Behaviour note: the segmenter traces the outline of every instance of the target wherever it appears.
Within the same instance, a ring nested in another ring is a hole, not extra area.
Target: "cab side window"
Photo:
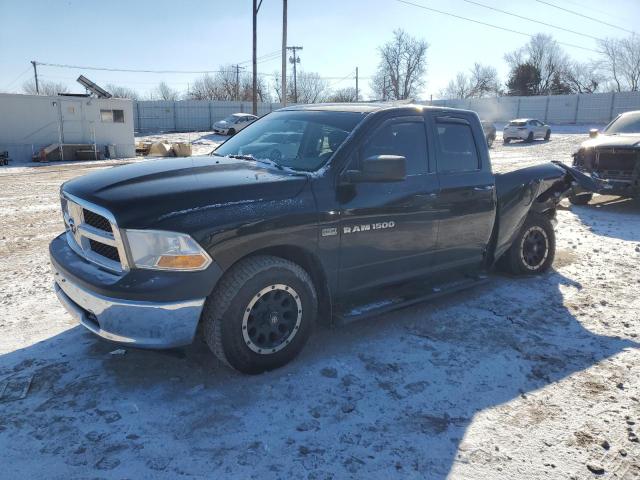
[[[361,152],[361,158],[365,159],[376,155],[397,155],[406,157],[407,175],[415,175],[427,173],[428,169],[426,132],[423,121],[390,121],[380,126],[366,142]]]
[[[437,171],[441,173],[446,173],[472,171],[480,170],[480,162],[471,127],[467,122],[449,122],[445,120],[436,122]]]

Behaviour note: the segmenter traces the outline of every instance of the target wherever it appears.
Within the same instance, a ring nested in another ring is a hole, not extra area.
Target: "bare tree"
[[[539,72],[539,78],[536,84],[531,86],[532,95],[545,95],[551,93],[551,87],[555,79],[561,78],[566,70],[570,60],[552,36],[538,33],[528,43],[519,49],[505,55],[505,59],[511,68],[512,74],[522,65],[528,64],[534,68]]]
[[[471,88],[470,80],[467,75],[463,72],[458,72],[455,79],[449,81],[448,85],[441,91],[440,96],[450,99],[461,99],[468,98],[472,89]]]
[[[64,83],[58,82],[52,82],[40,80],[38,84],[39,90],[39,95],[43,95],[54,96],[60,93],[68,93],[68,87]],[[30,80],[25,82],[22,86],[24,93],[31,95],[37,95],[38,93],[36,89],[35,80]]]
[[[401,29],[396,29],[393,40],[378,48],[380,59],[377,71],[371,82],[371,87],[375,95],[383,98],[398,99],[407,99],[417,94],[420,89],[424,84],[424,76],[427,64],[426,55],[429,44],[424,40],[414,38]]]
[[[115,97],[118,98],[122,98],[136,100],[140,98],[138,92],[130,88],[109,83],[105,85],[105,89]]]
[[[191,85],[187,97],[193,99],[219,100],[226,101],[232,101],[237,99],[241,101],[251,101],[253,89],[252,78],[250,74],[246,72],[236,75],[236,71],[232,66],[220,67],[222,68],[213,76],[206,74],[198,79]],[[267,102],[271,100],[267,85],[262,77],[258,77],[257,88],[257,96],[259,101],[263,102]]]
[[[600,48],[602,52],[602,62],[601,64],[604,74],[613,81],[615,91],[639,91],[640,87],[640,37],[634,35],[622,39],[608,38],[599,42]]]
[[[454,80],[451,80],[445,89],[441,92],[441,96],[448,98],[480,98],[499,94],[500,88],[497,71],[494,67],[480,64],[475,62],[473,66],[470,70],[468,75],[463,72],[459,72]]]
[[[569,87],[572,93],[595,93],[599,89],[606,79],[604,75],[600,72],[597,64],[593,62],[588,62],[584,63],[578,62],[569,62],[563,75],[564,81]]]
[[[332,92],[328,95],[327,100],[329,102],[343,103],[350,102],[357,102],[356,89],[353,87],[347,87],[345,88],[339,89]]]
[[[175,101],[179,99],[180,95],[178,91],[172,88],[164,82],[160,82],[153,92],[153,97],[156,98],[156,97],[160,100],[171,101]]]
[[[325,101],[328,97],[329,93],[329,83],[316,72],[297,71],[297,91],[298,103],[317,103]],[[276,72],[273,76],[273,86],[278,102],[282,103],[282,95],[280,79],[280,74]],[[294,99],[294,85],[292,79],[287,80],[287,103],[293,103]]]

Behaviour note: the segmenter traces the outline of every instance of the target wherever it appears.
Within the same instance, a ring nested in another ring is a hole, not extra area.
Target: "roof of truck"
[[[395,102],[370,102],[336,103],[320,103],[314,104],[294,105],[285,107],[280,110],[293,111],[297,110],[318,111],[352,112],[363,113],[368,113],[383,110],[397,108],[413,108],[421,110],[426,109],[459,111],[461,109],[455,109],[444,107],[423,105],[412,103],[405,101],[399,101]]]

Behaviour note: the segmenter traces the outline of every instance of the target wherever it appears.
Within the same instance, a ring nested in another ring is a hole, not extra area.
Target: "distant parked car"
[[[503,129],[503,141],[506,145],[512,140],[516,140],[518,139],[530,142],[537,138],[549,140],[551,133],[550,127],[536,119],[516,119],[509,122]]]
[[[496,137],[496,130],[495,125],[491,121],[481,120],[481,123],[488,146],[491,147]]]
[[[235,113],[222,120],[215,123],[212,130],[216,133],[224,135],[233,135],[258,119],[258,117],[250,114],[240,113]]]

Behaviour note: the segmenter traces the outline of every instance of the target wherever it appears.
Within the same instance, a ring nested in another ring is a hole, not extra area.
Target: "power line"
[[[518,18],[542,25],[578,35],[600,41],[603,39],[581,32],[572,30],[559,26],[551,24],[507,11],[497,8],[478,2],[471,0],[461,0],[467,3],[472,4],[498,12]]]
[[[504,27],[499,26],[474,19],[447,12],[422,5],[410,2],[406,0],[396,0],[397,2],[423,9],[444,15],[449,16],[474,23],[493,28],[525,36],[530,38],[534,38],[534,35]],[[556,43],[566,46],[596,53],[603,53],[601,52],[590,48],[559,41]]]
[[[29,66],[13,80],[8,84],[5,87],[5,89],[8,89],[10,87],[18,80],[33,68],[31,67],[33,66]]]
[[[535,0],[539,3],[544,4],[563,11],[591,20],[604,25],[624,31],[628,33],[634,34],[635,32],[613,24],[605,22],[599,19],[585,15],[579,12],[565,8],[543,0]]]

